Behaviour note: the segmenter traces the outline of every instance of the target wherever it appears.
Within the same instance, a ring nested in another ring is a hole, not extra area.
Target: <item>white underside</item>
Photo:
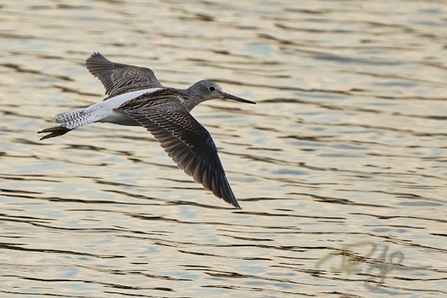
[[[114,111],[112,111],[112,113],[104,118],[97,121],[97,122],[101,122],[112,123],[120,125],[137,126],[141,125],[136,121],[129,117],[127,114]]]
[[[63,124],[61,126],[72,129],[95,122],[107,122],[122,125],[138,125],[136,122],[123,113],[117,112],[114,110],[116,109],[125,103],[142,95],[151,93],[160,89],[161,88],[151,88],[131,92],[115,96],[104,101],[97,103],[86,108],[67,112],[56,115],[56,121]]]

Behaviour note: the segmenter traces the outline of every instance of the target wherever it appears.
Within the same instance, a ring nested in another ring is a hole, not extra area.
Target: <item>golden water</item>
[[[221,1],[78,1],[4,1],[0,5],[0,297],[297,297],[439,297],[447,294],[447,103],[446,6],[443,1],[255,1],[235,2]],[[61,137],[40,142],[36,131],[51,126],[54,114],[103,100],[103,86],[84,69],[84,60],[94,51],[99,51],[114,61],[150,67],[165,86],[186,87],[203,78],[217,80],[226,92],[258,102],[256,106],[215,100],[198,106],[192,113],[211,132],[230,181],[243,210],[239,212],[212,195],[175,167],[154,139],[143,128],[93,124]]]

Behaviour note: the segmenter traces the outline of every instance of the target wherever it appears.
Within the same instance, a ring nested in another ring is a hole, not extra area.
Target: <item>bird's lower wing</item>
[[[206,189],[210,190],[218,197],[223,199],[227,202],[240,209],[239,205],[227,179],[222,165],[217,153],[216,147],[210,134],[185,108],[178,104],[163,104],[165,105],[152,106],[141,109],[128,109],[124,108],[119,110],[138,122],[150,132],[158,141],[174,162],[197,182],[202,184]]]

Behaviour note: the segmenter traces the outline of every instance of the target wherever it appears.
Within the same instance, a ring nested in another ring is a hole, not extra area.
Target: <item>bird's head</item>
[[[215,99],[228,99],[246,103],[255,104],[255,102],[238,97],[222,91],[222,88],[216,83],[212,81],[208,80],[202,80],[189,87],[186,91],[187,97],[190,102],[186,103],[191,107],[190,110],[195,106],[204,101]]]

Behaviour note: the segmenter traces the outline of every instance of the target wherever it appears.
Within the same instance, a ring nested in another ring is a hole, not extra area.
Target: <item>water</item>
[[[439,297],[447,294],[446,228],[447,142],[446,6],[443,1],[253,1],[249,2],[197,1],[187,4],[181,1],[76,1],[11,1],[0,4],[1,143],[0,150],[0,292],[2,297],[388,297]],[[114,61],[151,67],[165,86],[185,87],[205,77],[219,82],[225,91],[258,102],[256,106],[217,100],[200,105],[192,113],[211,132],[230,181],[243,210],[234,210],[177,169],[153,138],[143,128],[96,124],[71,132],[63,137],[39,142],[35,131],[51,126],[56,113],[96,103],[103,98],[103,87],[82,65],[93,51],[99,51]]]

